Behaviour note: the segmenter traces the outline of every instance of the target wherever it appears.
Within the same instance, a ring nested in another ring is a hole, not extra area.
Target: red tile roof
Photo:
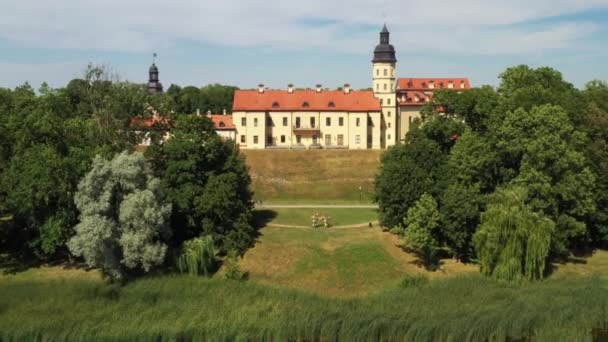
[[[470,89],[470,81],[466,78],[399,78],[397,81],[397,90],[425,90],[448,89],[452,89],[456,90],[461,89]],[[430,83],[434,83],[434,88],[430,88]],[[449,88],[450,81],[453,85],[453,88]]]
[[[214,125],[216,130],[235,130],[235,127],[233,123],[232,116],[233,115],[211,114],[207,114],[207,117],[210,118]]]
[[[466,90],[471,88],[469,80],[466,78],[399,78],[397,81],[397,99],[400,105],[421,106],[430,101],[435,90],[442,89],[451,89],[457,91],[462,90]],[[435,86],[431,89],[430,87],[431,82]],[[452,88],[448,87],[451,82]]]
[[[147,119],[139,117],[133,117],[130,122],[130,128],[138,129],[148,128],[146,129],[153,128],[156,124],[158,128],[172,127],[172,121],[167,117],[163,117],[155,115],[151,118]]]
[[[264,90],[263,94],[257,90],[236,90],[233,105],[233,111],[339,111],[362,112],[377,112],[381,111],[381,105],[379,100],[375,98],[372,91],[355,91],[351,90],[348,94],[341,90],[322,90],[320,93],[315,90],[296,90],[291,93],[285,90]]]

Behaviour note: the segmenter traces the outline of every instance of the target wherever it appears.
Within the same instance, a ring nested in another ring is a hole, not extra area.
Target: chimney
[[[288,93],[293,93],[294,91],[294,85],[292,84],[288,84],[288,85],[287,89]]]
[[[258,93],[264,93],[264,84],[259,84],[258,87]]]
[[[322,92],[322,86],[321,84],[317,84],[316,87],[316,92],[318,93]]]
[[[350,84],[346,83],[345,82],[343,89],[343,90],[345,94],[349,94],[351,91],[351,89]]]
[[[223,111],[223,115],[226,115],[227,113],[226,109],[224,107]]]

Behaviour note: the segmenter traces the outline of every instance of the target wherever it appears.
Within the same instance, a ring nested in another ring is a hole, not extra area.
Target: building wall
[[[235,140],[235,130],[216,130],[216,133],[221,137],[225,139],[234,140]]]
[[[420,112],[421,106],[399,106],[399,138],[401,142],[404,139],[412,124],[414,119],[421,117]]]
[[[392,63],[374,63],[372,66],[372,84],[374,96],[381,100],[382,106],[382,115],[380,119],[382,123],[380,126],[381,131],[379,133],[380,138],[377,144],[374,142],[375,146],[380,146],[377,148],[385,148],[396,144],[397,130],[397,110],[395,84],[395,73],[396,65]]]
[[[349,118],[349,139],[348,137],[349,145],[349,149],[368,149],[367,132],[368,134],[367,120],[368,116],[367,113],[350,113]]]

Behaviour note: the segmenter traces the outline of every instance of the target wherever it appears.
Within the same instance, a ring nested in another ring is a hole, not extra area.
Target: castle
[[[470,84],[468,78],[396,78],[396,66],[397,62],[395,48],[390,43],[390,34],[385,24],[380,33],[379,43],[374,50],[372,65],[372,90],[353,90],[348,83],[340,90],[323,89],[321,85],[317,85],[316,89],[298,90],[291,84],[284,90],[267,90],[262,83],[255,90],[237,90],[234,96],[232,117],[224,120],[227,124],[222,127],[217,126],[221,119],[210,116],[216,124],[216,129],[223,135],[235,139],[240,148],[249,149],[383,149],[396,144],[403,140],[414,119],[420,116],[420,108],[430,100],[435,90],[444,88],[459,91],[470,89]],[[150,70],[150,82],[147,88],[152,92],[163,91],[158,78],[158,71],[154,65],[154,74]]]

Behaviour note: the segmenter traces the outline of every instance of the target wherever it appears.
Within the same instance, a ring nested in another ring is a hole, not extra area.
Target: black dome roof
[[[374,57],[372,61],[374,63],[396,63],[396,55],[394,46],[390,44],[389,38],[390,34],[385,24],[380,34],[380,43],[376,47],[374,51]]]
[[[158,73],[156,72],[158,72],[158,68],[156,66],[154,62],[150,67],[149,70],[149,72],[153,73],[152,72]]]

